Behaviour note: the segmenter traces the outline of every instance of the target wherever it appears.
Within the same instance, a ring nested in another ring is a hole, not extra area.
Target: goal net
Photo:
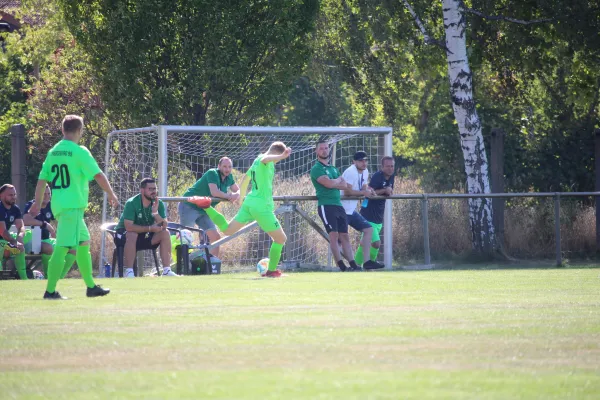
[[[315,191],[310,179],[310,170],[316,161],[315,146],[319,138],[329,142],[332,158],[331,163],[342,172],[351,165],[354,152],[361,150],[369,155],[369,174],[377,171],[381,157],[392,154],[392,132],[390,128],[274,127],[212,127],[190,126],[157,126],[111,132],[107,138],[105,171],[122,205],[113,210],[104,201],[103,222],[117,222],[126,199],[139,194],[139,182],[145,177],[156,177],[160,197],[179,197],[210,168],[216,168],[221,157],[226,156],[232,159],[234,180],[239,183],[257,155],[266,151],[273,141],[282,141],[293,150],[290,157],[276,164],[276,173],[273,185],[275,196],[293,196],[291,200],[274,202],[281,224],[288,237],[282,256],[283,266],[324,266],[331,265],[328,243],[310,223],[309,219],[323,227],[317,213],[317,203],[308,196],[315,196]],[[268,235],[255,226],[224,242],[220,247],[220,256],[223,270],[242,270],[254,268],[258,260],[268,256],[271,241]],[[391,265],[391,248],[387,249],[385,243],[391,243],[391,230],[384,230],[392,225],[384,222],[383,247],[379,260]],[[230,221],[239,208],[225,200],[216,207]],[[111,262],[114,247],[111,241],[103,239],[101,262]],[[168,201],[168,220],[179,223],[177,203]],[[391,221],[391,205],[386,210],[386,221]],[[352,247],[356,248],[358,236],[354,234]],[[146,261],[145,266],[149,268],[154,264]]]

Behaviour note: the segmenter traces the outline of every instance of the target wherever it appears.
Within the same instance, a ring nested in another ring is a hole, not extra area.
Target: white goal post
[[[315,146],[319,139],[327,140],[332,151],[332,163],[342,172],[352,164],[352,157],[356,151],[365,151],[369,156],[368,170],[371,175],[379,169],[382,156],[392,156],[392,129],[388,127],[257,127],[175,126],[154,126],[150,127],[113,131],[108,135],[106,145],[105,172],[122,205],[115,209],[109,208],[105,196],[103,205],[102,223],[118,221],[125,200],[139,193],[139,183],[144,176],[156,178],[160,197],[180,197],[206,170],[217,167],[219,158],[226,156],[232,159],[234,179],[239,182],[257,155],[265,151],[273,141],[282,141],[293,150],[289,158],[276,164],[276,174],[273,186],[275,196],[293,197],[294,201],[276,202],[276,207],[281,204],[279,216],[288,237],[282,259],[283,265],[328,265],[328,244],[314,229],[308,218],[320,225],[315,201],[311,199],[315,192],[310,180],[310,170],[316,161]],[[231,264],[235,269],[254,268],[258,260],[268,253],[270,238],[255,227],[227,241],[220,240],[223,265]],[[389,199],[384,214],[382,260],[389,269],[392,264],[392,208]],[[112,260],[112,244],[102,236],[101,263]],[[231,204],[223,202],[217,207],[230,220],[238,209]],[[168,202],[169,221],[178,222],[177,203]],[[353,248],[357,245],[355,237]]]

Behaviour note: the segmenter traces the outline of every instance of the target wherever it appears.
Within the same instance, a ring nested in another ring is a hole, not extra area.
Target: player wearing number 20
[[[60,277],[65,261],[65,257],[70,249],[76,248],[76,261],[87,288],[87,297],[94,297],[107,295],[109,290],[96,285],[92,275],[92,261],[90,251],[90,235],[84,220],[84,211],[88,204],[88,198],[89,190],[88,181],[96,180],[101,188],[107,193],[110,204],[116,206],[118,201],[106,177],[87,148],[78,144],[83,132],[83,118],[73,115],[67,115],[62,122],[63,140],[59,141],[48,153],[41,170],[36,188],[35,200],[29,212],[37,216],[47,183],[51,186],[53,197],[52,207],[58,224],[56,235],[56,246],[49,262],[47,287],[44,295],[44,299],[64,299],[55,288]]]

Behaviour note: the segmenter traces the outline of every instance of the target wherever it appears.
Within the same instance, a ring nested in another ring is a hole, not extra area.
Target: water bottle
[[[104,267],[105,271],[105,276],[106,278],[110,278],[111,276],[111,265],[107,262]]]
[[[31,241],[32,245],[32,253],[35,254],[39,254],[41,251],[41,236],[41,229],[39,226],[36,226],[32,227],[32,237]]]

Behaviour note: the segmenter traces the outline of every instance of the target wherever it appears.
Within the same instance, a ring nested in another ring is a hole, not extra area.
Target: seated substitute
[[[219,198],[235,202],[240,198],[239,187],[235,182],[232,173],[232,162],[230,158],[226,157],[222,157],[219,161],[217,168],[210,169],[204,173],[198,181],[183,194],[184,197],[190,197],[195,196]],[[211,243],[218,241],[221,237],[216,228],[215,224],[208,216],[205,210],[192,203],[186,202],[180,202],[178,208],[181,225],[192,227],[196,225],[205,232],[208,238]],[[211,250],[212,255],[219,257],[219,248],[217,247]],[[219,202],[218,200],[211,203],[211,207],[215,207]],[[231,189],[231,193],[227,192]]]
[[[24,241],[24,232],[22,216],[20,209],[16,204],[17,193],[14,186],[10,184],[5,184],[0,187],[0,271],[2,268],[2,262],[5,256],[14,257],[15,266],[20,279],[27,280]],[[17,233],[8,232],[13,224],[16,227]]]
[[[163,276],[178,276],[171,268],[171,244],[170,235],[167,229],[168,222],[164,203],[157,198],[157,188],[154,178],[144,178],[140,184],[140,194],[128,199],[125,205],[119,222],[116,228],[115,245],[124,245],[124,274],[126,278],[134,278],[133,266],[137,251],[160,248],[160,256],[163,267]]]
[[[35,203],[35,199],[26,203],[23,213],[23,221],[24,225],[32,228],[38,225],[41,229],[41,237],[42,241],[41,248],[41,256],[44,276],[48,276],[48,269],[49,261],[56,243],[56,232],[53,226],[49,223],[55,219],[51,206],[51,192],[50,187],[46,184],[43,200],[38,215],[33,215],[29,213],[31,206]],[[70,249],[65,258],[65,262],[63,270],[59,279],[65,278],[75,261],[76,257],[76,249]],[[31,253],[32,247],[31,241],[25,241],[25,249],[27,253]],[[26,229],[26,235],[28,235],[31,229]]]

